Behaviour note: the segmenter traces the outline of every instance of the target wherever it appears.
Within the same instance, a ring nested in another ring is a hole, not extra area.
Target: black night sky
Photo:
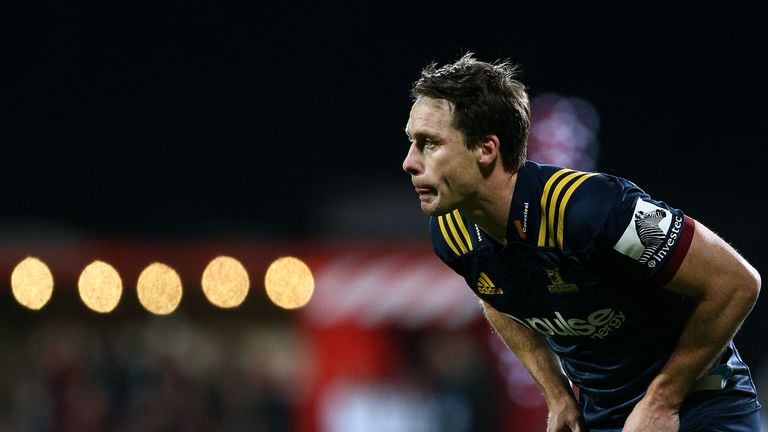
[[[4,198],[2,221],[47,220],[103,234],[160,234],[174,232],[236,230],[275,235],[313,235],[306,203],[313,195],[350,193],[342,185],[372,179],[411,194],[408,178],[399,168],[407,144],[402,131],[410,105],[408,90],[423,66],[434,60],[443,64],[470,50],[486,61],[506,57],[520,64],[532,95],[552,91],[591,100],[601,115],[599,170],[633,179],[655,195],[698,216],[749,248],[756,231],[746,228],[764,209],[760,167],[766,135],[765,34],[754,10],[674,10],[637,3],[614,10],[576,5],[560,7],[511,2],[490,6],[451,3],[345,2],[280,3],[167,1],[163,2],[25,3],[3,13],[4,43],[2,163],[0,182]]]

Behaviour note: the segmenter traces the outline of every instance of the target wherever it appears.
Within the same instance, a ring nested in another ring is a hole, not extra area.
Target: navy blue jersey
[[[540,165],[529,161],[519,171],[510,209],[506,245],[500,244],[457,211],[430,219],[430,234],[436,254],[465,280],[476,295],[521,325],[545,335],[551,348],[560,358],[567,377],[579,388],[585,422],[592,428],[619,427],[668,359],[693,307],[693,299],[662,289],[678,269],[691,243],[696,223],[680,211],[652,198],[630,181],[605,174],[579,172],[550,165]],[[726,352],[688,400],[705,402],[715,400],[719,408],[745,412],[756,409],[756,393],[748,371],[731,342]]]

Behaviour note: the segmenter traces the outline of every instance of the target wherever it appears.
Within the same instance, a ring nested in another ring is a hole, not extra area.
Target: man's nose
[[[404,171],[412,175],[418,175],[422,173],[423,169],[423,164],[420,155],[416,146],[412,144],[403,162],[402,166]]]

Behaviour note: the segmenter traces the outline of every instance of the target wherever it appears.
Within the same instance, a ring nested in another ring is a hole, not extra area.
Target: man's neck
[[[507,228],[512,198],[518,175],[517,171],[511,173],[501,170],[495,172],[485,180],[483,187],[473,201],[473,206],[462,211],[485,232],[501,244],[507,244]]]

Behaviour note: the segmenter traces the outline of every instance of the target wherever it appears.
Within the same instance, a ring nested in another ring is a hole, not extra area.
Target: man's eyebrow
[[[408,130],[404,130],[409,139],[414,140],[427,139],[435,139],[434,135],[428,132],[424,132],[418,131],[412,134]]]

